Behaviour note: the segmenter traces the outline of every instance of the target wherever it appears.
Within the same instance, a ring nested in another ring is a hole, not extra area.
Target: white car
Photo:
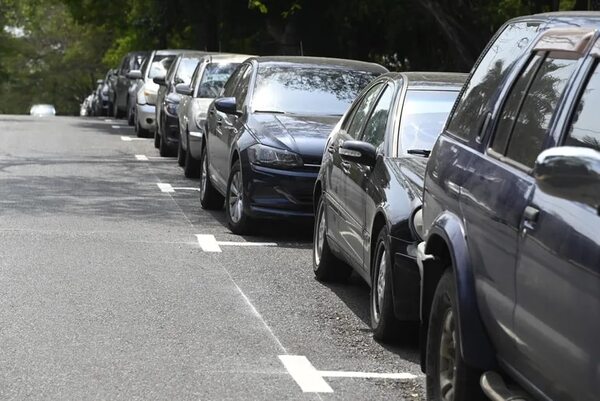
[[[54,116],[56,115],[56,111],[53,105],[47,104],[36,104],[31,107],[30,111],[30,115],[37,117],[45,117]]]

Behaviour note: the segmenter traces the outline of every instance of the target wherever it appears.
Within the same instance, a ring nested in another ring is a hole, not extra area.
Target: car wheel
[[[212,210],[223,209],[224,197],[215,189],[210,180],[209,175],[208,158],[206,144],[203,149],[201,160],[200,189],[200,202],[203,209]]]
[[[434,295],[430,317],[427,340],[426,374],[427,399],[439,401],[468,401],[485,399],[479,385],[480,373],[466,365],[462,358],[460,348],[460,334],[457,328],[458,320],[455,283],[452,272],[449,268],[441,278]]]
[[[416,323],[410,321],[402,322],[397,319],[394,312],[394,304],[392,287],[393,285],[391,270],[393,263],[389,243],[389,238],[385,229],[381,229],[376,242],[374,257],[371,262],[372,282],[370,296],[370,304],[371,326],[373,330],[373,335],[376,340],[387,342],[398,339],[403,334],[409,335],[415,333]]]
[[[249,233],[251,228],[251,218],[244,212],[245,203],[244,190],[242,176],[241,165],[238,159],[232,166],[227,186],[225,207],[226,211],[226,216],[229,228],[235,234],[241,235]]]
[[[183,167],[185,164],[185,151],[182,146],[182,143],[181,138],[178,143],[177,156],[177,162],[180,167]]]
[[[165,138],[161,137],[160,139],[159,148],[159,153],[161,157],[170,157],[174,156],[174,152],[172,148],[171,148]]]
[[[154,131],[154,147],[158,149],[160,146],[161,140],[160,136],[158,132],[158,127],[156,127]]]
[[[185,152],[184,173],[185,177],[190,178],[198,178],[201,174],[201,164],[192,156],[190,148],[190,142],[188,134],[187,139],[188,146]]]
[[[327,227],[326,222],[324,197],[322,195],[318,202],[317,213],[317,218],[314,226],[313,247],[313,270],[316,278],[320,281],[326,282],[329,281],[345,281],[350,275],[352,271],[350,267],[344,263],[333,254],[328,244],[327,235]]]

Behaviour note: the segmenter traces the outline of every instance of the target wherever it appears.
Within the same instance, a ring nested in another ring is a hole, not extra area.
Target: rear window
[[[458,94],[459,91],[408,90],[405,99],[400,122],[399,135],[399,154],[406,154],[409,149],[431,150],[442,130]]]
[[[331,68],[267,65],[261,65],[258,71],[252,103],[253,110],[311,115],[342,115],[355,99],[360,91],[378,74],[369,72]]]
[[[448,124],[447,130],[454,135],[467,140],[475,138],[481,125],[481,119],[488,101],[506,76],[514,62],[521,56],[537,33],[540,27],[540,22],[518,22],[508,25],[488,48],[485,54],[477,65],[464,90]]]

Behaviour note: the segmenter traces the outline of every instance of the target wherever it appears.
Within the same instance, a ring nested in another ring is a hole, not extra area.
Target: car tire
[[[224,198],[213,186],[209,176],[209,171],[207,149],[205,144],[202,152],[201,163],[200,186],[200,201],[202,209],[211,210],[218,210],[223,208]]]
[[[196,178],[200,177],[201,173],[201,163],[192,156],[190,148],[190,143],[189,136],[188,134],[187,139],[188,146],[185,152],[184,173],[185,177],[190,178]]]
[[[161,137],[160,139],[159,148],[159,155],[162,157],[171,157],[175,155],[175,153],[168,143],[165,139],[165,138]]]
[[[185,151],[182,146],[182,143],[181,138],[179,142],[178,141],[177,156],[177,162],[180,167],[184,167],[185,163]]]
[[[481,373],[466,365],[462,358],[460,348],[460,333],[457,327],[458,312],[457,314],[456,290],[454,279],[451,269],[447,269],[440,280],[434,295],[429,322],[427,341],[426,370],[427,400],[443,401],[449,399],[456,401],[466,401],[485,400],[479,384]],[[446,356],[442,359],[441,354],[442,348]],[[449,398],[450,391],[454,396]]]
[[[158,127],[156,127],[154,131],[154,147],[158,149],[159,149],[161,141],[160,135],[159,135],[158,131]]]
[[[234,234],[241,235],[250,233],[252,224],[252,219],[247,214],[244,209],[244,189],[242,175],[241,164],[239,160],[236,160],[231,169],[227,185],[225,200],[226,219],[230,229]]]
[[[313,244],[313,271],[317,280],[324,282],[346,281],[352,272],[350,267],[334,255],[329,246],[326,233],[327,233],[325,203],[322,195],[318,202],[316,218],[314,227]]]

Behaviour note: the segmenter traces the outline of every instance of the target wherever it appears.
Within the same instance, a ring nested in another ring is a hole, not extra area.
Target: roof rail
[[[546,31],[542,34],[533,48],[533,51],[555,51],[572,53],[576,53],[580,55],[584,55],[589,45],[591,39],[595,36],[597,29],[595,28],[583,28],[553,28]]]

